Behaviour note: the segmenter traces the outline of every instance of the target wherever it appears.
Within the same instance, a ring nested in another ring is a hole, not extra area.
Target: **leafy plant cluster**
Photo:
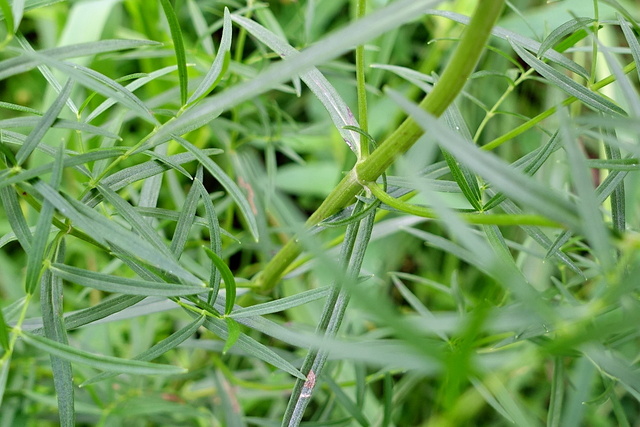
[[[638,168],[640,9],[634,2],[610,0],[544,2],[401,0],[272,1],[125,0],[121,1],[0,0],[0,200],[0,425],[260,425],[457,426],[461,425],[634,426],[640,414],[638,274],[640,267]]]

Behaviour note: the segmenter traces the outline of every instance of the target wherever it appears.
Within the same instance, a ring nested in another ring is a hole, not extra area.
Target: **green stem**
[[[492,214],[480,212],[472,213],[459,212],[459,217],[466,222],[472,224],[497,225],[517,225],[519,226],[530,225],[550,227],[561,227],[561,225],[555,222],[543,217],[535,215]],[[383,203],[395,209],[415,216],[433,219],[439,218],[433,210],[423,206],[414,205],[393,197],[388,194],[374,182],[369,182],[367,187],[375,197]]]
[[[457,96],[477,64],[489,37],[491,30],[503,7],[504,0],[483,0],[478,2],[473,16],[460,42],[437,84],[420,104],[421,108],[435,116],[441,115]],[[392,164],[397,157],[409,149],[424,132],[412,118],[407,118],[370,156],[360,161],[339,183],[315,212],[307,220],[306,227],[311,227],[348,205],[356,194],[362,189],[362,183],[374,181]],[[285,269],[302,252],[299,243],[292,238],[267,265],[257,280],[258,286],[265,291],[269,291],[275,287]]]
[[[368,132],[368,122],[367,101],[365,79],[365,68],[364,45],[358,45],[356,48],[356,59],[355,57],[356,67],[357,95],[358,103],[358,118],[360,127],[364,132]],[[365,15],[366,9],[366,0],[357,0],[356,13],[356,19],[360,19]],[[369,142],[360,137],[361,142],[360,147],[360,158],[363,159],[369,155]]]

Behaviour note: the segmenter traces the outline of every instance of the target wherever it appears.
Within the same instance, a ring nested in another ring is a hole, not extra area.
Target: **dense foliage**
[[[372,0],[227,1],[171,0],[0,0],[0,426],[92,425],[127,426],[359,425],[366,426],[630,426],[640,420],[640,301],[638,291],[640,268],[639,86],[640,6],[631,0],[502,1]]]

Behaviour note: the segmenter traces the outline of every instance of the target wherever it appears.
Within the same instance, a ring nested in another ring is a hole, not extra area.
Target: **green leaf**
[[[27,254],[27,260],[25,284],[25,289],[27,294],[32,294],[34,293],[43,270],[43,264],[47,242],[52,224],[55,209],[52,202],[44,201],[32,240],[31,250]],[[50,188],[54,191],[59,187],[62,179],[62,163],[64,150],[64,146],[62,145],[58,148],[58,152],[51,176],[51,184]]]
[[[241,332],[239,324],[233,319],[229,317],[225,317],[225,321],[227,325],[228,334],[222,353],[225,354],[230,350],[237,341],[240,336]]]
[[[11,228],[24,251],[29,253],[32,240],[32,235],[23,213],[15,190],[10,187],[0,187],[0,199]]]
[[[207,224],[209,232],[210,250],[220,256],[222,249],[221,234],[223,230],[220,227],[214,206],[210,196],[203,183],[201,178],[197,175],[192,183],[198,190],[205,208]],[[209,285],[212,290],[208,300],[212,304],[216,301],[220,287],[221,277],[222,277],[220,272],[215,266],[212,262]]]
[[[625,111],[612,102],[597,93],[592,91],[576,82],[565,75],[557,71],[549,65],[538,59],[533,55],[521,47],[512,42],[511,45],[515,52],[530,66],[551,83],[570,95],[575,97],[586,105],[591,107],[598,111],[608,114],[617,115],[626,115]]]
[[[44,332],[46,338],[64,345],[69,345],[63,317],[63,308],[62,304],[63,294],[62,280],[53,276],[48,270],[43,273],[41,284],[41,293],[40,297]],[[51,355],[51,363],[57,398],[60,426],[75,426],[74,394],[73,375],[71,364],[64,359]],[[64,239],[59,239],[53,258],[53,262],[64,262],[65,244]]]
[[[19,28],[25,10],[25,0],[13,0],[12,5],[12,12],[14,23],[14,28],[17,29]]]
[[[636,72],[638,73],[638,77],[640,77],[640,69],[637,64],[640,64],[640,44],[637,38],[630,27],[629,23],[624,19],[618,17],[619,23],[629,47],[633,58],[636,65]]]
[[[100,148],[86,153],[71,156],[67,155],[63,160],[62,168],[64,168],[80,166],[97,160],[113,158],[123,154],[122,148]],[[0,189],[3,189],[11,185],[16,183],[28,181],[34,178],[47,174],[53,169],[55,162],[51,162],[31,169],[23,170],[16,174],[0,180]]]
[[[189,233],[195,219],[197,206],[200,196],[200,192],[195,182],[191,187],[188,193],[185,201],[181,208],[175,231],[172,239],[170,251],[178,258],[179,258],[183,251],[188,238]],[[195,179],[202,181],[202,165],[198,165],[198,167]]]
[[[125,86],[126,89],[132,92],[139,88],[156,79],[176,70],[178,66],[169,66],[152,72],[137,79],[133,82]],[[104,101],[89,114],[85,120],[86,124],[90,122],[116,103],[116,100],[109,98]]]
[[[576,207],[561,196],[506,164],[494,155],[482,150],[465,140],[459,135],[447,129],[435,118],[396,92],[388,90],[390,97],[409,113],[424,130],[434,135],[443,148],[447,150],[471,170],[482,176],[496,188],[502,191],[508,196],[552,219],[578,229],[580,221],[576,213]]]
[[[184,280],[191,285],[199,286],[202,281],[186,270],[172,257],[159,250],[149,243],[141,239],[134,233],[111,221],[85,205],[73,199],[64,197],[42,181],[36,183],[34,187],[46,200],[51,202],[61,213],[70,219],[86,233],[102,244],[108,242],[112,244],[114,252],[122,254],[122,250],[126,251],[126,255],[148,263],[156,268],[160,269]]]
[[[300,78],[312,91],[316,97],[324,106],[327,110],[336,128],[340,133],[347,144],[355,153],[359,154],[360,135],[348,129],[349,126],[360,127],[346,103],[335,89],[323,75],[315,68],[300,74]],[[270,48],[283,58],[292,58],[300,53],[284,40],[264,27],[255,22],[238,15],[232,15],[233,21],[240,25],[260,41],[264,43]]]
[[[248,201],[236,183],[214,162],[210,159],[206,153],[183,138],[179,137],[174,137],[176,141],[194,155],[199,162],[212,174],[225,189],[238,206],[242,215],[247,223],[250,233],[257,242],[259,234],[255,216]]]
[[[118,213],[122,216],[131,227],[133,231],[137,233],[143,239],[168,257],[172,257],[172,252],[169,250],[160,237],[147,220],[141,215],[128,203],[112,190],[105,186],[98,185],[97,188],[103,196],[105,200],[113,205]]]
[[[170,365],[159,364],[155,364],[134,360],[130,360],[109,356],[95,354],[53,341],[41,336],[22,331],[21,336],[26,343],[43,351],[74,363],[86,365],[99,370],[137,375],[174,375],[186,373],[186,369]]]
[[[324,287],[307,291],[287,297],[281,298],[268,302],[255,305],[250,307],[236,309],[228,316],[235,319],[257,316],[279,312],[292,308],[297,307],[316,300],[324,298],[331,292],[331,287]]]
[[[142,40],[104,40],[93,42],[77,44],[37,51],[38,56],[31,56],[23,55],[0,61],[0,81],[8,77],[31,70],[41,64],[40,56],[45,55],[50,58],[63,59],[94,55],[146,46],[153,45],[158,46],[162,44],[154,41]]]
[[[88,325],[115,314],[121,312],[145,299],[145,296],[118,295],[106,298],[105,300],[94,306],[64,315],[65,327],[68,330],[76,329],[82,326]],[[31,332],[39,335],[44,333],[42,328],[34,328]]]
[[[13,13],[9,4],[7,0],[0,0],[0,12],[5,20],[6,31],[7,33],[6,38],[8,39],[14,34],[15,30],[14,24]]]
[[[551,32],[540,45],[537,54],[539,58],[543,57],[548,50],[553,48],[560,43],[561,40],[568,35],[572,34],[579,30],[582,30],[581,38],[584,38],[587,34],[583,29],[584,26],[595,22],[595,19],[582,17],[573,19],[562,24]],[[556,50],[561,52],[567,48],[564,49]],[[578,41],[577,39],[574,43]]]
[[[169,0],[159,0],[168,23],[172,39],[177,63],[179,80],[181,105],[186,104],[187,98],[188,77],[187,73],[185,49],[180,24],[173,8]]]
[[[605,271],[614,266],[613,250],[607,229],[600,211],[600,204],[596,196],[596,192],[592,185],[591,171],[587,168],[586,161],[578,144],[577,136],[570,126],[570,120],[566,111],[561,111],[561,125],[560,129],[570,169],[577,195],[580,201],[577,206],[583,223],[583,228],[582,232],[588,240]]]
[[[200,42],[206,54],[210,56],[214,56],[214,48],[212,40],[210,36],[210,31],[208,31],[208,26],[203,14],[195,0],[187,0],[187,8]]]
[[[4,318],[4,316],[2,310],[0,310],[0,346],[3,350],[7,351],[9,348],[9,339],[8,326]],[[2,395],[0,392],[0,396]]]
[[[327,384],[335,396],[337,401],[344,409],[348,413],[349,413],[358,424],[364,427],[368,427],[370,424],[359,406],[343,391],[342,387],[338,384],[328,375],[322,375],[322,381]]]
[[[482,197],[476,177],[465,167],[461,166],[454,157],[450,155],[447,151],[443,151],[443,155],[455,181],[473,208],[478,211],[482,210]],[[444,117],[450,129],[460,133],[467,140],[471,142],[472,138],[460,112],[453,103],[444,113]]]
[[[13,0],[13,15],[15,15],[17,10],[19,12],[18,5],[22,5],[22,12],[54,4],[64,0]],[[0,21],[5,20],[4,11],[0,10]],[[14,20],[19,23],[21,19]]]
[[[43,76],[47,81],[52,88],[59,94],[64,90],[58,81],[58,80],[47,66],[39,65],[38,69]],[[22,34],[18,33],[16,38],[19,43],[24,50],[31,52],[35,51],[32,47],[28,41]],[[72,99],[68,97],[65,102],[66,104],[74,115],[78,116],[78,109]]]
[[[89,134],[98,135],[117,140],[122,140],[119,136],[102,128],[75,121],[63,119],[58,119],[50,126],[53,128],[70,129],[78,131],[85,132]],[[0,127],[5,129],[14,128],[31,127],[36,128],[42,119],[38,117],[16,117],[10,119],[0,120]],[[24,145],[24,140],[20,142]]]
[[[0,102],[0,108],[3,108],[8,109],[14,111],[22,112],[42,116],[43,114],[42,112],[25,106],[20,105],[7,102]]]
[[[103,186],[107,186],[113,190],[117,191],[131,184],[159,174],[171,169],[175,167],[198,159],[193,153],[181,153],[175,155],[164,157],[162,161],[154,159],[137,165],[128,167],[108,176],[101,181]],[[206,156],[216,155],[223,152],[219,149],[204,149],[201,153]],[[94,194],[91,202],[89,202],[89,196],[84,197],[82,201],[91,206],[97,204],[100,199]]]
[[[230,56],[229,52],[231,47],[232,29],[230,13],[225,6],[223,24],[223,29],[221,41],[217,54],[210,68],[202,81],[186,103],[186,108],[196,103],[212,91],[224,76],[224,72],[230,60]]]
[[[230,269],[218,255],[210,249],[206,247],[204,247],[205,252],[218,270],[219,270],[225,285],[226,292],[225,297],[225,315],[230,315],[235,304],[236,292],[236,286],[235,279]]]
[[[564,360],[560,357],[555,357],[553,361],[553,376],[549,401],[549,409],[547,417],[547,427],[561,427],[560,421],[563,409],[563,404],[565,389]]]
[[[162,340],[143,352],[135,356],[132,360],[150,361],[155,359],[173,349],[195,334],[198,329],[204,322],[205,318],[204,316],[200,316],[186,326],[173,333],[168,337]],[[81,388],[112,377],[118,374],[110,373],[102,373],[79,384]]]
[[[248,354],[290,374],[297,378],[306,378],[303,374],[290,363],[277,354],[272,350],[250,337],[243,333],[240,333],[235,345],[238,349],[242,350]],[[223,339],[227,339],[229,335],[226,321],[208,316],[204,323],[205,327]]]
[[[71,92],[72,86],[72,80],[69,79],[60,93],[49,109],[47,110],[45,114],[39,121],[33,130],[29,134],[23,145],[21,146],[16,155],[16,159],[19,165],[23,164],[29,156],[41,142],[46,132],[49,130],[60,113],[65,103]]]
[[[71,282],[108,292],[120,293],[130,295],[153,296],[163,296],[167,297],[189,295],[206,292],[207,288],[204,286],[190,286],[177,283],[168,283],[121,277],[94,272],[58,263],[54,263],[50,268],[50,271],[57,276]]]
[[[525,48],[530,51],[537,52],[540,50],[541,44],[534,40],[512,31],[494,25],[492,32],[493,35],[511,43]],[[586,79],[589,79],[589,73],[585,68],[570,60],[560,53],[553,50],[547,50],[544,55],[544,58],[552,61],[577,74]],[[428,13],[437,16],[442,16],[457,22],[467,25],[470,21],[469,17],[453,12],[437,10],[433,10]]]
[[[205,125],[218,116],[221,112],[263,93],[316,65],[337,57],[354,47],[414,19],[418,13],[441,2],[437,0],[399,0],[333,33],[307,49],[299,55],[272,65],[257,77],[246,82],[239,84],[211,97],[183,114],[160,127],[143,148],[157,145]]]
[[[8,376],[9,374],[9,369],[11,365],[11,359],[10,355],[7,357],[3,357],[3,363],[0,363],[0,405],[2,405],[5,394]]]
[[[140,117],[153,125],[159,125],[158,121],[153,115],[147,106],[131,92],[119,83],[112,79],[92,69],[76,64],[61,61],[38,52],[24,52],[23,55],[30,57],[42,63],[57,69],[67,75],[73,80],[89,89],[94,91],[108,98],[111,98],[122,104]]]

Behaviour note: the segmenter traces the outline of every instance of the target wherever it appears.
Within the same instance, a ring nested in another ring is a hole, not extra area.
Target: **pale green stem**
[[[368,132],[368,121],[367,100],[365,80],[365,68],[364,45],[360,45],[356,47],[356,74],[357,88],[358,110],[358,118],[360,127],[363,131]],[[356,19],[362,18],[366,12],[366,0],[357,0],[356,15]],[[369,142],[360,137],[361,142],[360,147],[360,158],[363,159],[369,155]]]

